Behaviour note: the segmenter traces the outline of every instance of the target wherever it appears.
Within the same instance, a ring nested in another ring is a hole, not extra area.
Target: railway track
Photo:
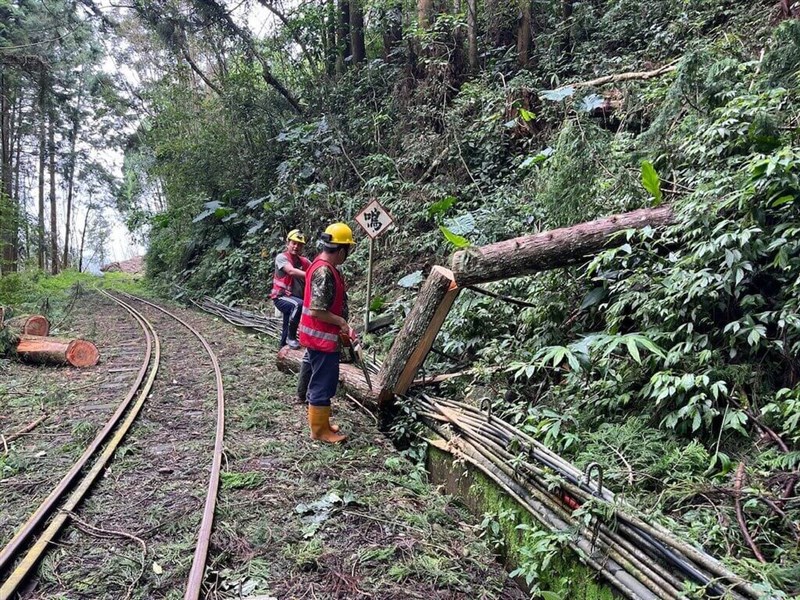
[[[150,421],[144,430],[154,430],[158,419],[166,415],[166,424],[161,428],[169,430],[173,448],[188,447],[178,459],[190,466],[178,479],[187,497],[183,505],[192,505],[194,497],[189,491],[207,469],[208,459],[193,457],[191,450],[207,422],[205,407],[197,403],[195,383],[188,394],[175,393],[178,374],[196,370],[202,377],[203,365],[180,363],[186,357],[186,335],[174,335],[175,323],[188,330],[202,347],[212,369],[216,396],[213,451],[201,517],[195,538],[192,562],[185,584],[185,600],[200,598],[219,483],[224,431],[224,393],[221,373],[216,355],[207,340],[185,320],[153,303],[128,295],[114,295],[101,291],[103,296],[125,311],[139,327],[144,348],[140,365],[116,370],[124,372],[135,371],[134,379],[115,411],[71,467],[0,552],[0,600],[7,600],[18,594],[22,583],[31,578],[35,569],[75,513],[82,510],[89,491],[105,487],[117,488],[124,496],[115,498],[112,490],[97,491],[103,505],[108,506],[99,513],[107,515],[130,507],[138,487],[143,488],[140,474],[127,477],[116,475],[113,487],[102,480],[101,475],[108,474],[116,453],[138,421]],[[157,377],[164,368],[163,344],[159,332],[165,337],[178,369],[172,368],[173,379]],[[162,395],[186,400],[186,405],[153,406]],[[158,467],[159,456],[163,452],[153,452],[152,470],[171,474],[172,470]],[[182,428],[169,419],[171,414],[180,414],[185,418]],[[127,590],[126,598],[134,593],[131,585]],[[147,445],[146,436],[140,434],[143,444]],[[126,478],[129,485],[117,485]],[[149,410],[156,417],[143,415]],[[174,494],[169,498],[174,503]]]

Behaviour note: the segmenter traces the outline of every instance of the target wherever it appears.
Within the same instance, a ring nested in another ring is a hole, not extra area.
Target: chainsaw
[[[365,380],[371,392],[373,390],[368,369],[363,357],[363,353],[360,342],[355,331],[351,328],[349,333],[340,332],[339,336],[342,360],[345,363],[355,363],[360,367],[364,375]]]

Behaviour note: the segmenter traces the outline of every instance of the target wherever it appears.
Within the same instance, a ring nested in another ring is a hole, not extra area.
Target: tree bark
[[[0,71],[0,238],[0,275],[15,270],[15,261],[14,256],[15,248],[13,231],[17,227],[12,184],[14,147],[14,104],[7,76]]]
[[[365,59],[366,54],[364,32],[364,23],[363,0],[350,0],[350,7],[349,24],[352,46],[352,60],[353,64],[361,64]]]
[[[477,32],[477,0],[467,0],[467,25],[468,47],[468,60],[470,73],[475,74],[478,70],[478,55]]]
[[[326,0],[326,15],[324,35],[325,56],[326,72],[331,79],[336,73],[337,56],[336,35],[338,19],[336,5],[336,0]]]
[[[517,46],[518,62],[521,67],[527,67],[530,57],[531,31],[532,18],[531,5],[531,0],[519,0],[520,6],[520,14],[519,25],[517,31]]]
[[[337,15],[337,30],[336,28],[337,41],[336,73],[340,76],[344,74],[347,64],[346,60],[351,54],[350,21],[350,7],[349,0],[338,0]]]
[[[434,266],[420,290],[416,302],[395,339],[378,375],[379,402],[382,407],[389,402],[394,394],[404,394],[412,384],[417,373],[424,361],[460,289],[456,285],[452,273],[444,267]]]
[[[388,6],[383,14],[384,28],[383,34],[384,58],[388,60],[395,48],[399,45],[402,40],[403,33],[402,28],[402,2],[398,1]]]
[[[54,134],[55,126],[55,110],[51,107],[48,120],[48,147],[49,169],[49,191],[50,213],[50,243],[51,265],[51,274],[56,275],[59,271],[59,255],[58,232],[55,175],[55,158],[56,150]]]
[[[79,252],[78,261],[78,272],[82,272],[85,241],[87,228],[88,228],[89,217],[92,209],[91,200],[87,208],[84,222],[84,226],[81,235]]]
[[[31,362],[49,364],[67,364],[78,368],[95,366],[99,359],[99,353],[95,345],[87,340],[45,337],[22,335],[16,347],[16,351],[23,359]]]
[[[646,226],[657,227],[674,223],[674,215],[670,205],[656,208],[642,209],[564,228],[516,238],[481,247],[456,252],[451,260],[454,278],[460,287],[526,275],[532,273],[570,265],[582,262],[587,256],[609,247],[623,243],[624,239],[613,234],[628,229],[638,229]]]
[[[74,182],[77,159],[76,152],[76,147],[80,123],[83,94],[83,78],[80,79],[77,101],[77,105],[72,116],[72,127],[70,133],[70,149],[68,158],[67,173],[67,200],[65,214],[65,230],[64,247],[62,261],[63,268],[68,268],[70,262],[69,257],[69,249],[71,228],[72,212],[72,205],[74,186]]]
[[[563,24],[566,32],[562,42],[562,51],[566,54],[568,58],[571,56],[571,46],[572,42],[571,35],[571,19],[573,11],[573,0],[562,0],[562,8]]]
[[[419,28],[423,30],[428,29],[431,23],[431,16],[433,0],[417,0],[418,24]]]
[[[378,407],[378,391],[374,386],[371,391],[360,368],[352,364],[340,364],[339,383],[345,388],[346,392],[352,395],[369,409],[375,411]],[[276,361],[278,369],[284,372],[299,372],[305,349],[293,350],[285,345],[278,353]]]
[[[38,173],[38,225],[37,229],[38,255],[38,266],[40,270],[44,271],[45,267],[45,235],[44,212],[44,180],[46,153],[46,94],[47,78],[46,71],[42,68],[40,76],[38,117],[39,115],[39,150]]]

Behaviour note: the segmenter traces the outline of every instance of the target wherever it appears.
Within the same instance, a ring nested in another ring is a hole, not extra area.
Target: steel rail
[[[132,387],[108,423],[58,485],[3,551],[3,565],[7,566],[17,555],[21,547],[52,512],[55,504],[73,484],[78,474],[106,439],[109,433],[119,422],[138,390],[138,398],[91,468],[61,506],[59,512],[53,518],[0,588],[0,600],[8,600],[36,564],[69,517],[69,513],[78,505],[109,461],[139,413],[151,389],[157,373],[160,359],[160,341],[153,327],[146,318],[136,312],[133,308],[102,290],[98,290],[124,308],[135,318],[144,331],[147,343],[145,360]],[[142,381],[149,365],[153,353],[153,364],[146,382],[142,385]]]
[[[197,544],[195,551],[185,594],[185,600],[198,600],[201,590],[210,540],[219,485],[223,449],[224,431],[224,391],[221,371],[216,355],[204,337],[194,328],[178,316],[151,302],[128,294],[123,294],[127,297],[147,305],[171,317],[183,325],[201,342],[209,356],[213,365],[217,387],[217,418],[213,459],[207,494]]]

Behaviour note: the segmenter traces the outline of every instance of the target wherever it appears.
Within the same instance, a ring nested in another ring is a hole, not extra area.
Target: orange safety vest
[[[291,296],[293,277],[289,274],[280,277],[276,268],[273,275],[273,286],[269,297],[272,299],[282,296]],[[311,264],[309,260],[304,257],[298,257],[300,261],[299,267],[295,262],[292,255],[288,251],[283,253],[294,267],[306,271]]]
[[[338,316],[342,316],[344,306],[345,290],[344,280],[337,268],[319,255],[314,261],[306,272],[306,278],[302,313],[298,330],[300,344],[309,349],[325,352],[338,352],[340,327],[336,325],[327,323],[312,316],[309,309],[311,298],[311,283],[314,273],[318,268],[327,267],[333,272],[335,283],[334,299],[329,311]]]

